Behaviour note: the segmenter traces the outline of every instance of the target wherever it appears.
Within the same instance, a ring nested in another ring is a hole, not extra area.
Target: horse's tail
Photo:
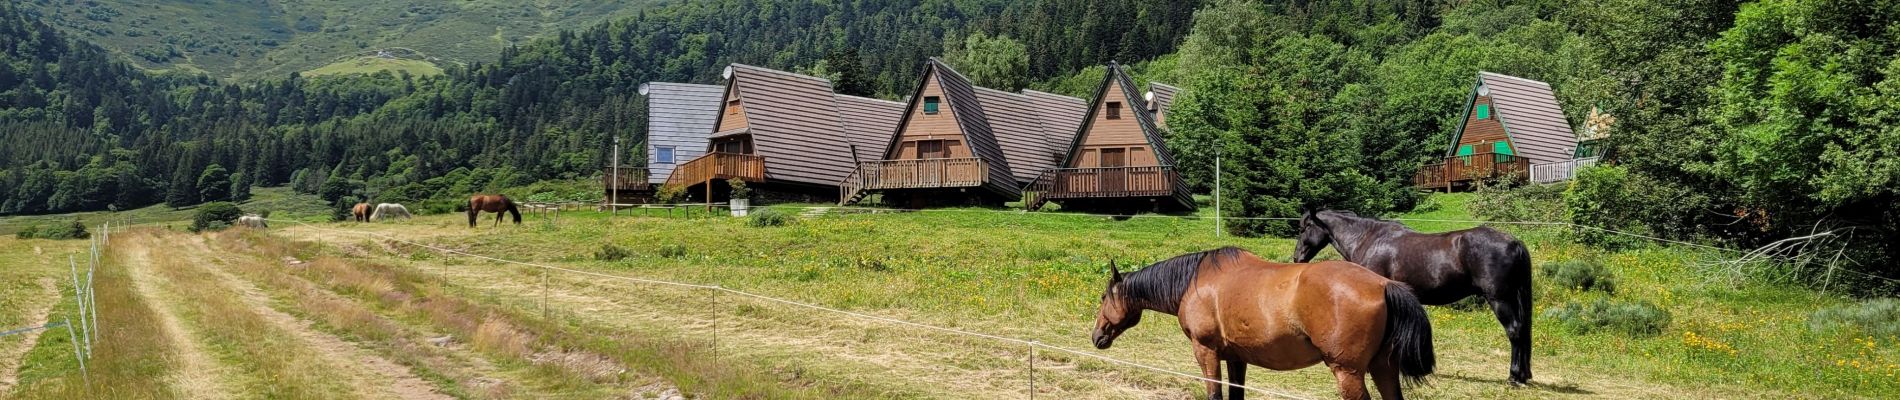
[[[468,202],[468,207],[466,212],[469,225],[472,228],[477,227],[477,217],[480,213],[480,211],[477,207],[477,203],[473,198]]]
[[[1401,375],[1413,384],[1422,383],[1426,377],[1434,372],[1436,361],[1430,322],[1425,310],[1407,285],[1396,281],[1389,281],[1385,288],[1387,315],[1385,326],[1384,350],[1393,364],[1397,366]]]
[[[503,200],[506,207],[506,211],[511,215],[514,223],[518,225],[522,222],[521,214],[518,210],[517,203],[508,198],[503,195]]]

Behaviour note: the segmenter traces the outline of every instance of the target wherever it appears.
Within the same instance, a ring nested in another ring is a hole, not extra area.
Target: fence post
[[[69,333],[69,340],[71,340],[74,348],[75,358],[82,372],[82,378],[85,383],[88,396],[90,397],[92,388],[89,376],[85,362],[85,357],[81,355],[81,351],[76,332],[74,333],[70,313],[65,319],[65,326]]]
[[[86,352],[89,357],[92,353],[92,343],[96,341],[97,329],[97,318],[94,285],[94,278],[96,267],[101,262],[96,244],[92,262],[86,275],[85,289],[85,314],[81,314],[82,324],[86,325]]]
[[[1035,359],[1037,355],[1036,347],[1040,344],[1038,341],[1031,341],[1028,345],[1028,378],[1029,388],[1028,397],[1033,400],[1036,392],[1035,385]]]
[[[1216,189],[1214,192],[1215,220],[1215,233],[1217,238],[1222,236],[1221,199],[1222,186],[1221,181],[1222,170],[1221,163],[1221,157],[1217,154],[1215,162],[1215,183]]]
[[[541,308],[543,319],[545,320],[549,319],[548,303],[549,291],[549,280],[550,272],[546,268],[542,268],[543,276],[542,283],[543,295],[541,299]]]
[[[69,255],[69,267],[74,287],[75,301],[83,321],[83,316],[87,313],[86,294],[86,290],[80,281],[76,266],[76,255]],[[68,330],[73,329],[69,325]],[[75,341],[75,345],[79,344]],[[68,322],[71,322],[69,317]]]
[[[718,361],[718,356],[719,330],[720,324],[718,320],[718,298],[719,293],[723,289],[718,285],[713,285],[711,289],[712,291],[710,313],[711,317],[710,321],[712,324],[712,348],[711,350],[713,363],[716,365]]]

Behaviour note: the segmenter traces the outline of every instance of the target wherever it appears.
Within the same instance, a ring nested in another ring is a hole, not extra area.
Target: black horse
[[[1515,385],[1525,385],[1532,377],[1530,366],[1532,321],[1531,264],[1529,253],[1521,241],[1505,233],[1486,227],[1431,234],[1415,232],[1401,224],[1339,211],[1308,211],[1301,220],[1301,229],[1292,262],[1308,262],[1330,243],[1348,261],[1359,264],[1378,274],[1411,286],[1422,303],[1432,305],[1449,304],[1474,295],[1485,298],[1506,332],[1512,347],[1510,382]]]

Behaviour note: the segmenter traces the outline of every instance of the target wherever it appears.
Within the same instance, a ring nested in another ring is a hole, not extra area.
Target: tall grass
[[[44,332],[24,358],[19,375],[19,385],[9,393],[0,393],[0,398],[23,399],[78,399],[82,398],[137,399],[160,399],[191,398],[188,388],[175,387],[167,378],[179,366],[168,362],[171,348],[157,324],[149,303],[134,292],[133,283],[124,269],[125,258],[117,251],[107,251],[104,266],[94,272],[95,301],[99,311],[98,322],[102,328],[93,346],[93,356],[85,362],[92,383],[89,388],[73,353],[73,346],[65,327]],[[0,238],[0,248],[8,251],[0,276],[11,276],[25,272],[43,276],[64,277],[68,274],[64,260],[49,264],[16,262],[33,258],[13,252],[44,245],[48,242],[10,242]],[[70,284],[62,284],[62,297],[52,311],[52,320],[63,322],[67,315],[77,318],[77,304],[70,293]]]

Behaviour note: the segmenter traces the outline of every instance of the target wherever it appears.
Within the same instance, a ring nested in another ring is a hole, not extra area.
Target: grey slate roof
[[[1055,167],[1059,150],[1055,148],[1033,100],[1025,95],[986,88],[976,87],[976,95],[983,105],[996,138],[1011,166],[1011,171],[1019,185],[1028,183],[1045,170]]]
[[[1050,157],[1058,165],[1066,156],[1066,151],[1071,145],[1070,141],[1088,113],[1089,105],[1086,100],[1057,94],[1030,90],[1023,90],[1023,95],[1029,98],[1035,105],[1035,109],[1042,123],[1051,153]]]
[[[708,146],[708,136],[718,117],[723,88],[720,86],[662,82],[652,82],[645,85],[646,89],[643,93],[648,96],[648,114],[646,150],[649,172],[649,183],[663,184],[677,165],[698,157],[703,154]],[[673,146],[675,154],[675,163],[658,163],[657,149],[661,146]]]
[[[900,102],[839,94],[836,97],[843,121],[850,136],[851,143],[856,146],[858,161],[874,161],[880,159],[881,154],[879,150],[888,138],[888,133],[895,131],[905,111],[905,104]]]
[[[1556,162],[1572,158],[1577,144],[1576,136],[1560,107],[1549,84],[1539,81],[1488,72],[1480,72],[1478,85],[1488,88],[1493,105],[1493,112],[1502,123],[1508,138],[1518,154],[1530,159],[1534,163]],[[1447,156],[1455,154],[1459,137],[1455,135],[1447,150]],[[1464,124],[1458,126],[1457,135],[1462,136]],[[1471,104],[1465,104],[1468,113]]]
[[[733,64],[729,85],[736,85],[753,140],[755,152],[765,157],[767,179],[816,185],[835,186],[855,168],[849,144],[854,143],[840,116],[840,110],[830,82],[826,79],[742,64]]]
[[[1153,95],[1151,99],[1147,99],[1150,103],[1150,111],[1162,115],[1167,114],[1176,95],[1180,90],[1179,88],[1169,85],[1157,82],[1150,82],[1149,93]]]

